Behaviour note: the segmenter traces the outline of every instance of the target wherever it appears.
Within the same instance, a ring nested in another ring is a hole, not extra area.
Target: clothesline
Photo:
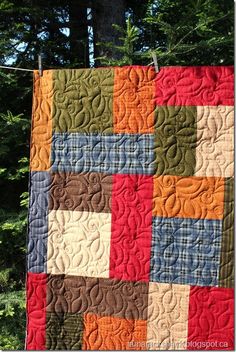
[[[151,54],[152,58],[153,58],[153,62],[147,66],[154,64],[155,70],[157,72],[159,72],[159,68],[158,65],[157,56],[154,50]],[[17,70],[24,71],[32,72],[35,70],[22,68],[17,67],[5,66],[0,65],[0,68],[13,70]],[[40,53],[38,56],[38,61],[40,76],[42,76],[43,71],[42,62],[42,58]]]
[[[17,67],[5,66],[1,66],[0,64],[0,68],[8,69],[12,70],[16,70],[25,71],[33,72],[35,70],[22,68]]]

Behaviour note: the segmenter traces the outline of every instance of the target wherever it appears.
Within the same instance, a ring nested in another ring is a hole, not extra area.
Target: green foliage
[[[143,20],[146,27],[144,31],[144,38],[149,38],[151,49],[155,50],[160,64],[163,65],[210,65],[233,64],[233,4],[231,0],[220,1],[218,0],[195,0],[181,1],[160,0],[156,1],[150,1],[146,15]],[[149,57],[148,49],[143,56],[144,59]]]
[[[0,349],[24,349],[25,315],[25,298],[22,290],[24,286],[25,276],[25,256],[26,250],[25,245],[26,241],[28,194],[27,189],[28,167],[28,158],[24,155],[28,155],[28,149],[29,119],[24,118],[24,114],[19,114],[15,115],[9,111],[5,113],[0,113],[0,193],[2,201],[0,207],[0,328]]]
[[[25,302],[24,291],[16,291],[14,292],[4,293],[0,294],[0,348],[2,350],[14,350],[24,349],[24,345],[23,343],[24,339],[25,323]]]
[[[121,28],[116,26],[117,31],[123,34],[121,38],[122,42],[121,46],[116,46],[117,51],[123,54],[122,60],[114,60],[111,58],[102,58],[104,64],[111,65],[140,64],[148,65],[152,60],[152,53],[155,52],[160,65],[210,65],[233,64],[234,53],[233,52],[233,4],[231,0],[220,1],[210,0],[192,0],[182,1],[160,0],[151,0],[142,7],[143,18],[137,18],[134,12],[132,15],[133,18],[131,26],[131,16],[127,21],[127,27],[125,31]],[[105,43],[106,47],[113,44]]]
[[[112,66],[117,66],[132,65],[135,61],[136,56],[135,49],[135,45],[139,38],[139,30],[136,26],[132,25],[131,19],[129,16],[126,22],[126,29],[123,28],[115,24],[112,26],[118,31],[116,32],[120,34],[119,38],[122,44],[118,46],[114,46],[120,54],[121,52],[122,54],[122,58],[120,59],[115,59],[109,58],[105,56],[96,58],[96,60],[99,60],[103,65]],[[99,43],[96,45],[101,45],[107,47],[113,46],[113,44],[111,43]]]

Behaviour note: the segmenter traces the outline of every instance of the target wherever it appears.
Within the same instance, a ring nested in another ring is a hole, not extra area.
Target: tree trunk
[[[89,67],[89,54],[88,37],[87,14],[87,8],[86,1],[71,0],[67,3],[69,3],[69,17],[70,39],[70,49],[71,65],[78,67]]]
[[[93,16],[94,45],[94,58],[98,57],[105,56],[109,58],[119,59],[122,55],[116,51],[113,46],[121,44],[119,38],[120,34],[117,30],[113,28],[113,24],[119,25],[119,26],[124,28],[125,24],[125,0],[114,0],[116,1],[108,0],[95,0],[93,4],[92,12]],[[112,43],[112,48],[107,48],[102,45],[102,43]],[[95,66],[99,66],[100,62],[97,59],[95,62]],[[101,46],[96,44],[101,43]]]

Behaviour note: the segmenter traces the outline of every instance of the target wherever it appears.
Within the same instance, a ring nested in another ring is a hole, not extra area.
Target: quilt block
[[[27,326],[26,349],[31,350],[217,350],[232,350],[234,346],[234,291],[233,189],[234,114],[233,101],[233,66],[163,67],[158,74],[152,67],[130,66],[126,67],[88,69],[46,70],[41,77],[35,70],[30,163],[30,196],[27,271]]]

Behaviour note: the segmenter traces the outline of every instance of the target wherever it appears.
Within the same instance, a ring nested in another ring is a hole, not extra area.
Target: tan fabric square
[[[49,213],[49,218],[47,264],[47,272],[54,274],[69,274],[73,275],[109,278],[109,259],[110,247],[111,225],[111,214],[107,213],[95,213],[75,211],[54,210]]]
[[[195,176],[214,176],[229,177],[233,176],[234,143],[233,136],[234,132],[233,128],[234,122],[234,110],[233,106],[197,106],[197,135],[196,158],[196,167]]]
[[[155,283],[150,282],[149,285],[148,312],[147,335],[147,339],[148,349],[153,350],[180,350],[186,349],[187,344],[188,324],[188,316],[189,298],[190,286],[186,285]]]

